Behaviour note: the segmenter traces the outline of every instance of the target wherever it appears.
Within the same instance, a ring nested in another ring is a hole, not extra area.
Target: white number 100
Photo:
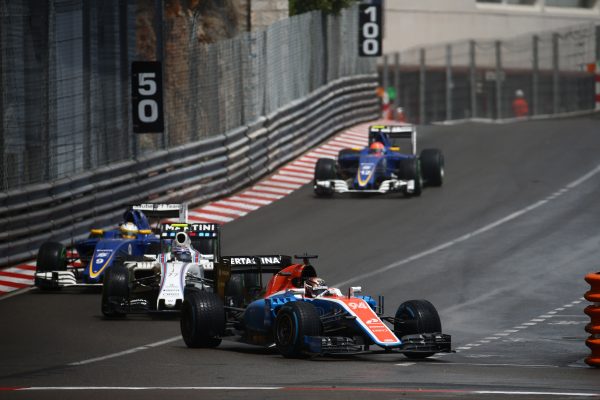
[[[362,27],[362,34],[365,39],[362,44],[362,49],[365,55],[375,55],[379,53],[379,44],[377,38],[379,35],[379,26],[377,23],[377,8],[372,6],[365,9],[364,13],[369,16],[370,22],[365,23]]]

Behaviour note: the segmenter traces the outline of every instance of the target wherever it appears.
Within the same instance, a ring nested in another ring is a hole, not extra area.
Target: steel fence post
[[[559,62],[559,33],[553,33],[552,37],[553,49],[552,53],[553,75],[552,85],[553,107],[552,113],[556,115],[559,111],[559,95],[560,85],[559,78],[560,80]]]
[[[121,118],[122,136],[121,141],[126,147],[122,152],[122,159],[132,158],[132,144],[130,138],[131,135],[129,127],[129,107],[130,101],[128,101],[130,92],[128,58],[128,12],[127,8],[128,0],[119,0],[119,44],[120,60],[121,100]]]
[[[389,80],[388,73],[389,75],[388,60],[388,54],[383,55],[383,65],[382,80],[381,84],[383,88],[382,109],[382,114],[383,118],[387,118],[389,113],[389,109],[390,105],[389,98],[387,94],[387,89],[389,84]],[[387,98],[387,103],[386,101]]]
[[[3,90],[0,94],[0,168],[1,166],[0,175],[0,190],[5,192],[8,188],[7,181],[7,164],[6,160],[7,156],[5,146],[5,140],[6,130],[4,124],[4,94],[6,90]],[[3,56],[4,52],[3,48],[0,48],[0,87],[6,88],[4,73],[4,58]],[[0,43],[4,43],[5,37],[4,28],[5,30],[5,24],[0,24]],[[0,18],[5,17],[5,12],[6,2],[0,2]]]
[[[90,31],[91,24],[90,11],[91,3],[85,0],[82,4],[82,29],[83,43],[82,47],[83,85],[83,99],[84,103],[83,107],[84,111],[83,122],[84,129],[83,136],[83,166],[84,170],[90,170],[92,167],[92,132],[91,134],[92,126],[91,91],[91,29]]]
[[[596,44],[595,49],[596,63],[599,63],[600,61],[600,25],[597,25],[595,28],[595,42]]]
[[[166,71],[164,59],[164,17],[163,0],[155,0],[155,19],[154,23],[155,27],[156,43],[156,60],[162,63],[162,80],[161,85],[163,88],[163,95],[166,89],[164,86]],[[163,149],[167,149],[169,145],[169,139],[167,134],[169,118],[167,116],[168,113],[163,110],[165,122],[163,131],[161,135],[162,142],[161,145]]]
[[[419,88],[419,124],[426,124],[426,115],[425,117],[426,109],[425,97],[426,95],[426,52],[424,47],[419,50],[420,60],[420,65]]]
[[[532,38],[532,92],[531,96],[532,100],[532,115],[537,115],[539,112],[539,35],[533,35]]]
[[[469,54],[470,84],[470,92],[471,114],[471,118],[477,118],[477,92],[476,61],[476,43],[473,39],[469,43]]]
[[[595,75],[594,79],[595,83],[595,109],[600,111],[600,81],[597,80],[600,75],[600,25],[595,26],[595,45],[596,43],[595,50]]]
[[[388,73],[389,75],[388,59],[388,55],[386,54],[387,55],[383,55],[383,66],[382,77],[382,81],[381,83],[384,90],[385,91],[387,91],[387,88],[389,84],[389,80]]]
[[[452,75],[452,45],[448,44],[446,47],[446,108],[446,120],[452,120],[452,111],[453,106],[452,101],[452,92],[453,88]]]
[[[498,40],[495,43],[495,50],[496,66],[495,75],[496,107],[496,119],[500,119],[503,117],[502,112],[502,78],[503,80],[502,72],[502,42]]]
[[[393,86],[396,92],[396,96],[393,102],[393,113],[394,119],[398,119],[399,115],[398,114],[398,108],[400,105],[399,95],[400,91],[400,53],[396,52],[394,55],[394,67],[393,82]]]

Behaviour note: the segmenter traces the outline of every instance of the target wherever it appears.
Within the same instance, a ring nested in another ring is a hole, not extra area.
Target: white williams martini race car
[[[180,310],[186,290],[191,287],[204,291],[213,291],[214,272],[214,263],[220,255],[219,228],[218,224],[204,224],[172,223],[162,225],[160,236],[162,250],[159,255],[147,255],[140,257],[131,257],[115,265],[106,272],[102,295],[102,313],[108,317],[122,317],[129,313],[162,312],[175,312]]]

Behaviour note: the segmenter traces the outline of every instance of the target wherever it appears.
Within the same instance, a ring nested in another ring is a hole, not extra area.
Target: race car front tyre
[[[422,334],[427,333],[441,333],[441,323],[439,315],[433,304],[426,300],[410,300],[401,304],[398,308],[395,316],[394,331],[397,337],[401,338],[406,335]],[[404,356],[414,359],[420,359],[430,357],[436,353],[414,353],[406,352]]]
[[[186,288],[181,313],[180,328],[183,339],[187,346],[191,348],[209,348],[216,347],[222,342],[221,338],[225,331],[225,315],[224,306],[222,301],[217,294],[200,290],[196,288]]]
[[[281,307],[276,317],[274,329],[274,335],[277,348],[284,357],[289,358],[299,358],[306,357],[304,339],[305,336],[321,336],[322,332],[322,327],[318,311],[311,303],[300,301],[295,301],[287,303]]]
[[[410,193],[406,193],[412,196],[420,196],[422,192],[423,182],[419,160],[415,157],[400,160],[398,167],[398,175],[399,179],[408,181],[413,179],[414,183],[414,190]]]
[[[36,263],[38,272],[57,271],[67,270],[67,263],[66,250],[65,246],[57,242],[44,242],[41,246],[38,252]]]
[[[317,161],[315,168],[315,172],[314,177],[315,181],[332,180],[337,179],[337,169],[335,160],[326,158],[322,158]],[[333,189],[320,187],[315,186],[315,194],[318,196],[330,196],[334,193]]]
[[[444,177],[444,163],[445,163],[443,155],[441,151],[437,149],[424,149],[421,153],[420,158],[423,177],[427,185],[438,187],[442,186]]]
[[[101,309],[104,316],[110,318],[118,318],[126,316],[129,300],[129,272],[127,268],[120,264],[116,264],[107,269],[104,275],[104,280],[102,288],[102,298]]]

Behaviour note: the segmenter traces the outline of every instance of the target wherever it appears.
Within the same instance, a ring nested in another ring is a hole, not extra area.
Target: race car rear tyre
[[[404,180],[415,180],[414,189],[412,193],[407,193],[408,195],[413,196],[420,196],[422,192],[423,182],[419,160],[416,158],[408,158],[400,160],[398,167],[398,175],[399,179]]]
[[[421,153],[420,158],[422,169],[422,174],[426,184],[430,186],[440,187],[443,183],[444,175],[444,158],[442,152],[437,149],[424,149]]]
[[[221,336],[223,336],[225,331],[225,315],[224,306],[222,301],[217,294],[200,290],[196,288],[186,288],[181,313],[180,328],[183,339],[187,346],[191,348],[208,348],[217,347],[221,342]]]
[[[428,333],[441,333],[441,323],[439,315],[433,304],[426,300],[410,300],[401,304],[398,308],[395,316],[394,331],[397,337],[401,338],[403,336],[408,335]],[[404,355],[409,358],[416,359],[428,358],[436,353],[412,353],[408,352]]]
[[[121,318],[126,316],[126,310],[128,306],[130,289],[129,288],[129,272],[127,268],[121,264],[115,264],[105,271],[102,291],[101,310],[104,316],[110,318]]]
[[[337,179],[337,173],[336,164],[335,160],[327,158],[322,158],[317,161],[315,168],[315,172],[314,176],[315,182],[318,180],[332,180]],[[333,189],[318,187],[317,188],[315,184],[315,193],[318,196],[329,196],[333,195],[334,191]]]
[[[289,358],[302,358],[308,355],[305,351],[304,336],[321,336],[322,332],[322,326],[318,312],[312,303],[300,301],[289,302],[282,306],[277,315],[274,328],[274,337],[277,348],[284,357]]]
[[[44,242],[41,246],[38,252],[36,266],[38,272],[57,271],[67,270],[67,263],[66,250],[65,246],[57,242]]]

